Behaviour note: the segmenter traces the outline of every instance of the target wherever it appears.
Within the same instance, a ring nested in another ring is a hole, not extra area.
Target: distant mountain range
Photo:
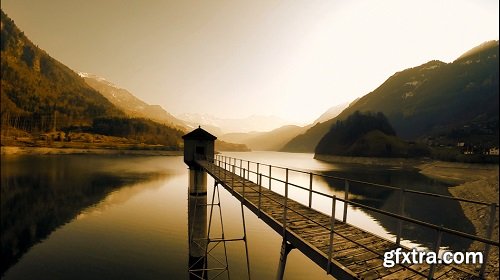
[[[170,114],[158,105],[150,105],[141,100],[128,91],[98,76],[85,73],[77,73],[51,57],[44,51],[33,44],[5,13],[1,10],[1,112],[2,128],[11,128],[23,132],[25,136],[31,135],[30,145],[44,145],[34,135],[49,133],[86,133],[115,136],[121,139],[127,139],[128,144],[152,145],[170,149],[179,149],[182,145],[182,136],[190,127]],[[246,151],[249,149],[243,144],[237,144],[216,140],[217,150]],[[105,143],[111,146],[118,143]],[[68,137],[65,141],[71,142]]]
[[[238,133],[230,133],[222,134],[220,138],[236,143],[241,143],[247,145],[251,150],[268,151],[278,151],[293,138],[303,133],[314,125],[313,124],[305,126],[287,125],[268,131],[260,132]],[[330,108],[317,119],[312,123],[315,124],[329,120],[335,117],[351,104],[352,104],[356,101],[349,103],[345,103],[334,106]]]
[[[344,110],[348,107],[350,103],[346,102],[348,103],[343,103],[332,107],[330,108],[325,112],[318,118],[312,123],[314,124],[318,124],[316,123],[324,122],[336,117]],[[355,102],[356,101],[352,102],[351,103],[351,104]]]
[[[318,143],[337,120],[343,120],[356,111],[382,112],[388,119],[399,137],[409,140],[422,140],[426,138],[440,138],[444,141],[454,142],[462,140],[478,141],[485,145],[498,145],[499,86],[499,48],[498,41],[489,41],[468,51],[451,63],[446,63],[439,61],[431,61],[416,67],[397,72],[371,93],[364,96],[345,110],[337,117],[315,125],[302,134],[297,136],[285,145],[282,150],[292,152],[313,152]]]
[[[252,150],[265,151],[277,151],[285,145],[291,139],[296,136],[305,131],[309,127],[303,127],[292,125],[288,125],[273,130],[268,132],[235,133],[230,133],[221,135],[221,139],[232,142],[245,144],[247,146]]]
[[[128,91],[112,83],[101,77],[87,73],[79,72],[79,75],[84,78],[86,83],[99,92],[118,108],[119,108],[129,116],[150,119],[163,124],[183,130],[187,130],[186,124],[166,111],[159,105],[150,105],[138,98]]]
[[[185,113],[176,116],[192,128],[198,127],[200,125],[208,129],[207,130],[216,134],[221,135],[225,133],[240,133],[257,132],[268,131],[290,124],[286,121],[276,116],[269,116],[253,115],[249,117],[243,118],[228,119],[217,117],[207,114],[195,114]]]
[[[469,50],[450,64],[435,60],[394,74],[375,90],[352,102],[332,107],[309,126],[301,127],[290,125],[286,121],[274,116],[255,116],[237,119],[225,119],[203,114],[183,114],[175,117],[157,105],[149,105],[126,90],[94,75],[75,72],[50,56],[31,42],[2,11],[1,16],[1,125],[11,127],[31,133],[39,133],[49,131],[77,129],[123,137],[131,137],[139,142],[162,143],[176,146],[180,145],[182,133],[200,125],[224,141],[245,144],[255,150],[278,150],[296,152],[313,152],[320,140],[338,120],[343,120],[356,111],[383,112],[399,138],[416,141],[428,139],[450,142],[478,142],[482,145],[498,146],[499,133],[498,118],[499,93],[498,89],[499,71],[499,41],[490,41]],[[245,147],[226,143],[230,149],[245,149]]]

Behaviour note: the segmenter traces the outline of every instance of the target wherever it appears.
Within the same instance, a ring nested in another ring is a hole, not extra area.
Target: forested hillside
[[[98,76],[86,73],[79,73],[80,76],[84,78],[86,83],[105,97],[114,105],[120,109],[129,116],[133,117],[150,119],[157,122],[171,127],[178,128],[185,131],[188,127],[183,122],[164,110],[161,106],[148,104],[138,98],[130,92]]]
[[[304,152],[312,152],[320,140],[338,120],[343,120],[356,111],[364,112],[368,111],[377,112],[382,112],[393,126],[398,136],[408,140],[422,140],[431,138],[438,141],[442,144],[456,145],[457,141],[463,141],[477,143],[486,146],[493,146],[498,145],[499,86],[498,41],[489,41],[467,52],[452,63],[446,63],[438,61],[431,61],[419,66],[396,73],[388,79],[380,86],[372,92],[364,96],[341,113],[338,117],[316,125],[303,134],[298,136],[285,145],[283,151]]]
[[[130,143],[143,143],[169,146],[169,148],[180,148],[182,131],[144,119],[128,117],[97,91],[92,88],[75,72],[50,56],[44,51],[33,44],[5,13],[1,10],[1,109],[2,143],[9,133],[15,132],[16,135],[31,136],[32,140],[26,143],[33,144],[39,140],[36,135],[47,133],[63,132],[67,135],[73,132],[97,134],[122,137],[128,139]],[[70,141],[71,137],[59,137],[57,139]]]
[[[358,110],[344,120],[338,120],[321,140],[316,148],[315,153],[318,154],[344,156],[392,157],[406,157],[425,156],[429,154],[429,150],[425,147],[411,143],[407,143],[399,138],[383,113],[369,113],[371,112],[361,113]]]
[[[99,93],[88,86],[83,79],[70,69],[54,59],[36,46],[17,28],[12,20],[11,21],[2,10],[1,15],[1,108],[2,120],[21,129],[30,131],[37,130],[43,131],[53,128],[58,129],[64,126],[75,125],[89,125],[94,118],[105,116],[125,116],[122,112],[115,107]]]

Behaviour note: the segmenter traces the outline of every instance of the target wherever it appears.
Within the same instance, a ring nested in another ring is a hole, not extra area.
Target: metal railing
[[[496,216],[497,203],[489,203],[473,200],[448,196],[432,193],[355,180],[277,166],[219,155],[216,155],[213,164],[224,169],[224,181],[229,171],[249,181],[252,173],[259,188],[257,190],[247,185],[243,180],[243,200],[245,196],[245,188],[250,188],[259,193],[258,204],[258,212],[261,213],[261,200],[263,196],[283,206],[283,232],[285,236],[287,225],[287,212],[291,211],[322,227],[330,232],[330,238],[328,254],[329,259],[326,273],[330,273],[330,265],[333,252],[333,236],[336,234],[355,243],[360,246],[382,257],[380,253],[354,240],[351,240],[342,234],[334,231],[336,202],[339,201],[343,203],[342,222],[347,223],[348,204],[366,210],[394,218],[398,221],[395,245],[400,246],[403,221],[437,231],[433,250],[438,254],[443,233],[452,235],[484,243],[484,258],[478,276],[483,278],[488,260],[488,255],[492,245],[498,247],[500,242],[491,240]],[[490,207],[490,218],[486,238],[478,236],[408,217],[404,216],[404,205],[405,193],[412,193],[424,196],[436,197],[486,206]],[[399,204],[398,213],[394,213],[369,206],[349,200],[349,183],[357,183],[399,191]],[[289,192],[289,186],[308,192],[308,202],[307,207],[313,208],[313,194],[330,199],[332,207],[331,218],[329,226],[313,220],[288,206]],[[313,188],[314,177],[319,177],[340,180],[344,180],[344,199],[318,191]],[[272,191],[272,182],[278,182],[284,184],[284,201],[280,202],[268,195],[262,193],[263,177],[268,180],[267,189]],[[309,175],[309,186],[305,187],[289,182],[289,176],[290,171]],[[435,265],[431,264],[428,276],[408,266],[406,268],[432,280],[435,270]],[[273,169],[280,169],[285,171],[285,179],[283,180],[272,176]],[[261,170],[267,170],[267,174],[263,174]]]

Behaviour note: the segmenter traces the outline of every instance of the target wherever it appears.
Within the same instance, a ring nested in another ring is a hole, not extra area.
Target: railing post
[[[250,180],[250,161],[247,161],[247,179]]]
[[[271,189],[271,184],[272,180],[271,173],[272,167],[273,166],[269,165],[269,187],[268,185],[269,189],[270,191]]]
[[[442,230],[443,226],[441,225],[437,233],[437,238],[435,246],[434,251],[436,254],[437,258],[439,258],[439,250],[440,248],[443,231]],[[434,273],[435,272],[436,264],[434,263],[432,263],[429,270],[428,280],[433,279]]]
[[[403,188],[401,188],[399,192],[399,215],[404,216],[404,212],[405,196],[405,189]],[[403,225],[403,221],[402,220],[398,220],[397,230],[396,243],[399,247],[400,244],[402,232]]]
[[[312,206],[312,197],[313,181],[313,173],[311,172],[308,174],[310,175],[309,182],[309,203],[308,205],[310,209]]]
[[[347,179],[346,178],[345,182],[344,203],[343,221],[345,224],[346,222],[347,218],[348,202],[347,204],[349,193],[349,183]]]
[[[226,171],[227,167],[227,164],[225,160],[224,165],[224,181],[226,181],[227,169]]]
[[[496,204],[491,202],[490,207],[490,212],[489,223],[486,235],[486,238],[491,239],[493,233],[496,215]],[[487,243],[486,242],[483,255],[483,259],[484,259],[483,263],[481,266],[480,270],[479,277],[484,278],[484,275],[486,267],[488,263],[488,257],[491,245]]]
[[[330,235],[328,256],[327,269],[327,274],[330,274],[330,270],[331,262],[333,251],[333,240],[334,232],[335,216],[336,200],[336,196],[334,195],[332,199],[332,203],[331,222]]]
[[[259,163],[257,163],[256,170],[256,176],[257,184],[259,181],[259,175],[258,177],[259,171]]]
[[[257,184],[259,185],[259,190],[258,207],[258,213],[259,213],[258,215],[260,218],[261,214],[261,203],[262,189],[262,185],[261,183]],[[262,180],[262,174],[258,174],[258,178],[257,181],[259,181],[259,176],[260,178],[260,183]]]
[[[234,171],[231,176],[231,185],[233,192],[233,196],[234,194],[234,180],[235,176]]]
[[[243,176],[243,200],[245,197],[245,180]],[[245,175],[245,169],[243,169],[243,175]]]
[[[240,178],[242,175],[242,159],[240,159]]]
[[[288,168],[286,168],[285,187],[285,195],[284,204],[283,223],[283,236],[286,241],[286,234],[287,216],[287,209],[288,191],[288,176],[289,172]]]

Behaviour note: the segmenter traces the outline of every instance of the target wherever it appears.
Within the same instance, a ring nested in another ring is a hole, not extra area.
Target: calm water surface
[[[189,279],[188,270],[189,252],[188,245],[188,170],[181,157],[160,157],[76,155],[57,156],[2,156],[1,183],[1,260],[2,279]],[[447,185],[427,178],[411,170],[362,169],[356,166],[327,164],[313,159],[311,154],[295,154],[264,152],[226,153],[236,157],[327,174],[434,191],[447,194]],[[278,262],[281,236],[245,209],[251,275],[253,279],[274,279]],[[450,227],[470,231],[472,227],[464,218],[458,204],[444,205],[446,210],[436,213],[435,202],[424,204],[416,198],[410,198],[407,211],[409,216],[445,223]],[[330,279],[325,272],[296,250],[292,250],[288,258],[285,275],[287,279]],[[221,207],[226,238],[240,238],[243,234],[241,211],[236,199],[221,188]],[[394,234],[395,222],[357,209],[349,218],[349,222],[360,225],[389,238]],[[368,190],[352,186],[353,198],[368,205],[391,210],[394,206],[394,193]],[[227,243],[230,275],[235,279],[245,279],[247,270],[244,242]],[[404,236],[409,244],[427,246],[433,233],[420,232],[406,225]],[[334,182],[318,178],[314,180],[315,188],[330,193],[342,193],[343,187]],[[329,202],[315,197],[313,206],[326,213],[330,209]],[[215,216],[212,232],[213,236],[220,234],[220,218]],[[443,244],[451,247],[465,246],[465,243],[450,239]],[[208,183],[209,200],[212,192],[213,181],[209,176]],[[303,201],[307,196],[298,192],[291,195]],[[213,251],[216,257],[223,257],[221,249]],[[296,177],[297,181],[308,179]]]

